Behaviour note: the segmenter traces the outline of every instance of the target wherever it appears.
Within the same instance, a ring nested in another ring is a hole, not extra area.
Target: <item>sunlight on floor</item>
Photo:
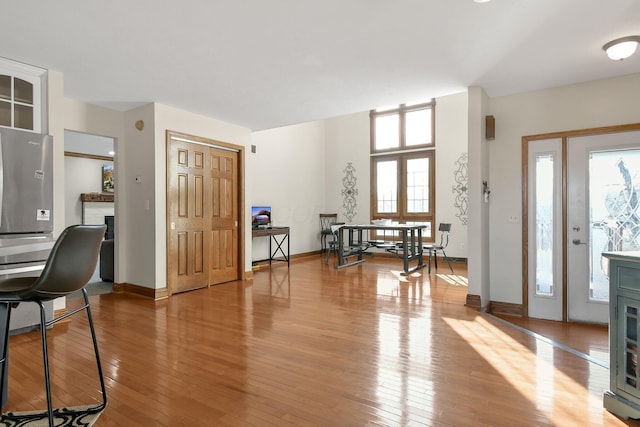
[[[391,274],[393,275],[395,279],[401,282],[409,282],[409,277],[402,274],[405,273],[401,270],[390,270]],[[409,276],[411,277],[420,277],[419,273],[414,273]],[[418,274],[416,276],[412,275],[414,274]]]
[[[496,372],[535,407],[551,420],[561,414],[561,419],[580,412],[584,416],[588,413],[592,422],[602,422],[602,395],[597,396],[602,390],[594,390],[590,384],[591,391],[560,370],[553,368],[554,352],[562,351],[547,343],[536,341],[534,351],[517,342],[485,319],[478,317],[471,321],[447,318],[443,319],[460,337],[464,337],[470,346],[491,365]]]
[[[454,274],[449,275],[445,274],[437,274],[437,277],[444,280],[450,284],[458,286],[468,286],[468,280],[466,277],[458,275],[452,275]]]

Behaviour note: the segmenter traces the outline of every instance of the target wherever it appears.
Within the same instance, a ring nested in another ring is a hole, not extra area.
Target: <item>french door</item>
[[[575,135],[530,141],[528,147],[527,236],[527,295],[529,316],[544,319],[598,323],[607,323],[609,298],[608,279],[608,261],[600,254],[607,251],[640,250],[640,131],[601,134]]]

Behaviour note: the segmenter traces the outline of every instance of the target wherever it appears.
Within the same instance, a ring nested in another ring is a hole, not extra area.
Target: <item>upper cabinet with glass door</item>
[[[0,60],[0,126],[37,132],[42,132],[42,81],[46,72],[41,69],[5,60]]]

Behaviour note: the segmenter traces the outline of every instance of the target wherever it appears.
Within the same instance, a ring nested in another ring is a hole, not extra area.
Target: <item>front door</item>
[[[167,239],[167,281],[170,294],[239,279],[240,275],[239,266],[238,226],[239,222],[239,150],[216,147],[209,142],[169,132],[167,147],[167,212],[168,216]]]
[[[609,295],[608,260],[602,257],[602,252],[639,250],[640,219],[638,207],[640,198],[640,132],[623,133],[570,138],[568,145],[568,211],[567,215],[568,311],[568,321],[607,323],[609,318]]]
[[[529,316],[543,319],[597,323],[608,323],[608,263],[600,256],[603,251],[640,249],[640,223],[638,207],[640,196],[635,190],[640,187],[640,132],[622,132],[568,136],[529,141],[527,169],[527,228],[528,244],[525,256],[528,270],[526,286]]]

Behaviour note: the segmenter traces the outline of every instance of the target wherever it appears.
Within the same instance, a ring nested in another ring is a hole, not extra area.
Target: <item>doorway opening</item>
[[[115,224],[115,185],[114,172],[116,168],[115,143],[115,138],[90,134],[66,129],[64,134],[65,198],[65,227],[74,224]],[[106,293],[111,292],[115,274],[115,236],[109,239],[105,236],[98,264],[87,288],[89,293]]]

